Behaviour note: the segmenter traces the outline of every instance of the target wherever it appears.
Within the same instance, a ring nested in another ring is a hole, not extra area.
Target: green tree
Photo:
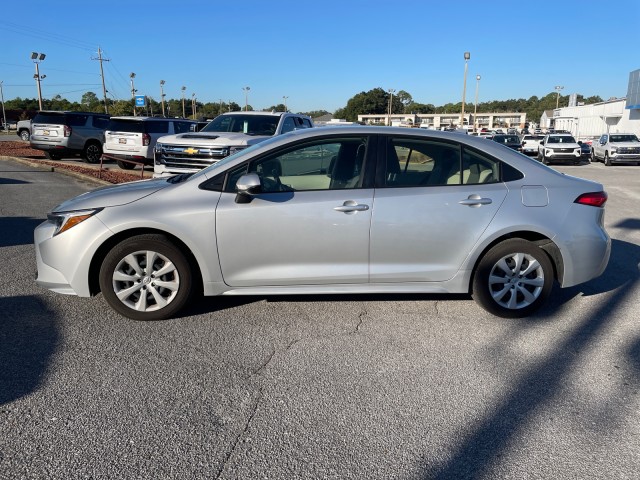
[[[88,91],[83,94],[81,99],[81,103],[84,108],[89,111],[94,111],[100,105],[100,101],[95,93]]]

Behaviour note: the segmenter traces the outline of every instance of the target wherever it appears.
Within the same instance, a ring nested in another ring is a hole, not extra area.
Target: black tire
[[[59,160],[63,157],[62,156],[60,153],[48,151],[47,153],[46,151],[46,157],[51,160]]]
[[[86,144],[84,149],[82,153],[82,157],[87,163],[94,164],[99,163],[102,155],[102,146],[97,142],[90,142]]]
[[[135,164],[133,163],[126,162],[119,160],[117,160],[117,165],[122,169],[127,170],[131,170],[135,168]]]
[[[607,151],[606,153],[605,151],[603,163],[607,166],[611,166],[612,164]]]
[[[549,165],[550,163],[546,156],[543,153],[541,162],[545,165]]]
[[[592,149],[591,154],[591,162],[593,163],[597,161],[597,158],[594,153]]]
[[[19,134],[20,138],[24,141],[29,141],[30,137],[30,132],[27,130],[23,130],[19,132]]]
[[[505,318],[520,318],[530,315],[543,305],[550,293],[554,283],[554,272],[552,263],[545,251],[530,242],[522,239],[509,239],[494,246],[481,258],[473,278],[472,287],[472,295],[475,301],[483,308],[494,315]],[[519,273],[526,272],[524,276]]]
[[[100,288],[108,304],[121,315],[136,320],[149,321],[166,319],[172,317],[186,305],[192,295],[193,277],[193,270],[188,260],[182,252],[163,235],[155,234],[145,234],[132,237],[122,241],[109,251],[100,267],[99,280]],[[152,267],[148,267],[146,261],[153,258]]]

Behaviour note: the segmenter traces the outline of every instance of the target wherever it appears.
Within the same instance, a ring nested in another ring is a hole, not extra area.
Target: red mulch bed
[[[85,166],[79,158],[77,164],[73,162],[59,162],[47,160],[43,151],[30,148],[28,144],[20,141],[0,141],[0,156],[6,156],[22,158],[33,161],[39,164],[54,166],[57,169],[62,169],[71,171],[88,176],[101,179],[113,184],[129,182],[142,179],[140,173],[127,172],[118,168],[116,169],[100,170],[96,168]]]

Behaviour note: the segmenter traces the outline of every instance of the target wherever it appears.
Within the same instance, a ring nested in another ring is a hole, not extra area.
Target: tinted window
[[[144,133],[143,125],[143,121],[138,121],[122,119],[117,119],[111,118],[107,126],[107,130],[112,131],[118,131]]]
[[[72,126],[85,126],[87,122],[88,116],[89,115],[83,114],[67,114],[67,125]]]
[[[296,128],[293,117],[288,117],[284,119],[281,131],[282,134],[292,131]]]
[[[61,125],[65,124],[65,113],[44,112],[40,112],[36,114],[33,120],[34,123],[57,124]]]
[[[100,129],[106,129],[109,123],[109,119],[108,117],[100,116],[94,116],[92,120],[93,122],[93,126]]]
[[[168,133],[169,129],[169,122],[165,121],[147,121],[149,122],[144,122],[145,128],[146,133]]]
[[[183,133],[191,131],[191,128],[194,124],[190,122],[178,122],[174,121],[174,129],[175,133]]]

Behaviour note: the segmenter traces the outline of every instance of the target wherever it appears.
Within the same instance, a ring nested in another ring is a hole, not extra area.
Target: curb
[[[99,186],[117,185],[116,184],[96,178],[96,177],[64,168],[64,164],[60,164],[56,166],[53,166],[49,164],[43,164],[39,162],[18,157],[6,156],[0,156],[0,160],[7,160],[26,165],[43,170],[53,172],[59,173],[77,178],[89,182],[94,183]],[[56,163],[49,160],[44,160],[50,163]]]

